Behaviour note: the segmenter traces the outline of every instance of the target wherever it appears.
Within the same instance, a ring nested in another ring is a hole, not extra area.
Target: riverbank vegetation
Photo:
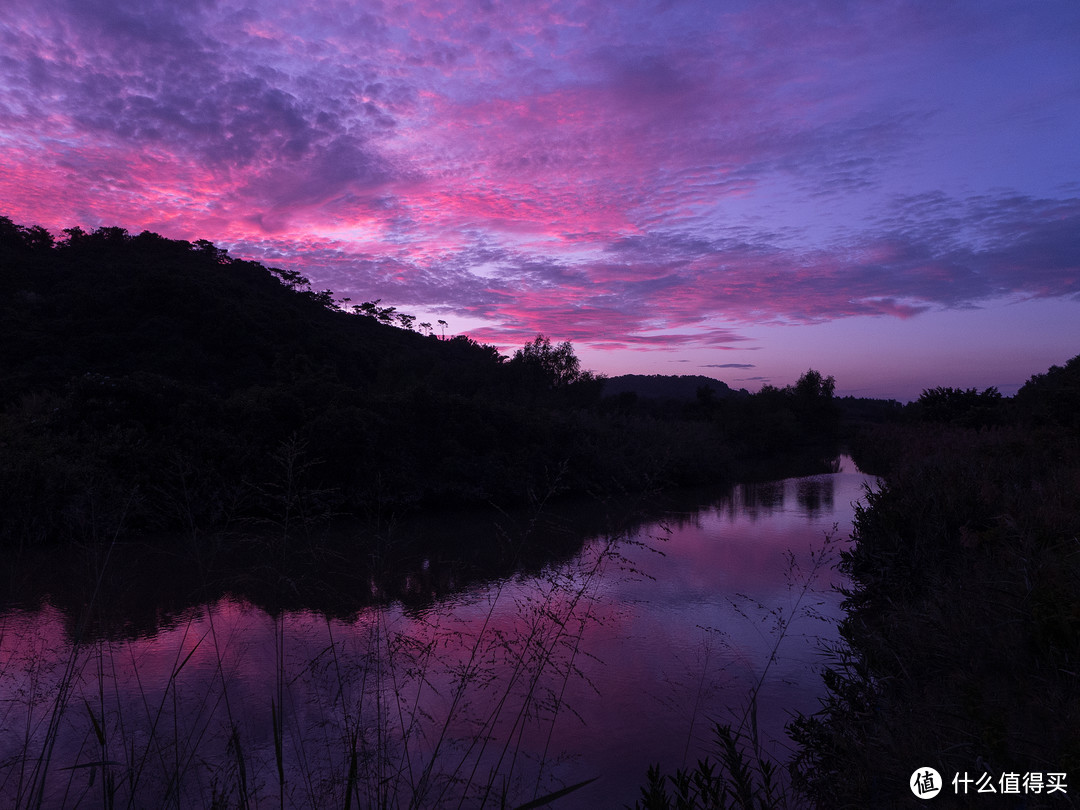
[[[992,390],[930,388],[910,405],[843,400],[854,454],[861,467],[883,477],[856,508],[852,547],[841,555],[841,569],[848,577],[840,643],[827,651],[826,694],[820,713],[795,718],[788,730],[798,749],[788,764],[793,792],[778,794],[778,771],[785,763],[762,757],[749,729],[717,725],[714,758],[666,776],[654,768],[643,781],[641,808],[731,808],[808,807],[824,809],[919,806],[910,782],[917,769],[933,768],[941,775],[944,806],[1077,807],[1075,781],[1080,767],[1080,463],[1080,356],[1031,378],[1013,399]]]
[[[605,396],[603,379],[581,368],[571,346],[538,336],[509,357],[464,335],[447,338],[445,321],[434,327],[377,300],[357,304],[313,288],[301,274],[235,258],[206,241],[189,242],[107,226],[91,232],[69,227],[58,241],[43,228],[21,226],[0,217],[0,483],[8,504],[0,517],[0,546],[31,546],[99,540],[135,530],[215,529],[278,513],[284,501],[293,518],[308,522],[334,514],[376,516],[471,504],[524,505],[541,493],[606,495],[726,480],[794,455],[818,464],[836,433],[832,380],[812,371],[792,387],[766,389],[754,396],[701,385],[693,398],[655,399],[625,391]]]
[[[913,797],[908,782],[916,768],[928,766],[943,774],[945,792],[957,806],[984,806],[988,797],[952,777],[986,778],[999,794],[1010,783],[1025,807],[1076,807],[1076,790],[1036,793],[1025,786],[1026,775],[1080,774],[1080,535],[1080,356],[1031,379],[1010,401],[994,390],[929,389],[909,409],[907,422],[881,426],[864,435],[861,450],[884,474],[884,483],[857,509],[852,546],[842,564],[852,581],[841,631],[844,640],[825,676],[829,694],[821,715],[797,720],[792,729],[804,748],[794,767],[798,782],[817,807],[900,806]]]

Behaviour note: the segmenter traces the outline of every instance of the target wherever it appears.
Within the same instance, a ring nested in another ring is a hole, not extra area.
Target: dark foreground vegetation
[[[172,240],[147,232],[134,236],[119,228],[67,229],[59,241],[43,228],[20,226],[0,217],[0,493],[0,544],[9,547],[107,539],[132,530],[216,529],[257,517],[285,515],[298,526],[339,513],[373,516],[465,504],[522,505],[544,493],[605,495],[730,479],[755,464],[763,472],[780,457],[798,455],[818,462],[837,433],[832,380],[810,371],[797,385],[750,396],[702,385],[693,398],[604,393],[604,380],[581,369],[569,343],[556,345],[540,335],[510,358],[463,335],[446,339],[446,323],[424,324],[377,301],[354,304],[313,288],[301,275],[234,258],[209,243]]]
[[[981,392],[942,388],[927,391],[910,407],[911,421],[869,431],[861,448],[884,472],[884,482],[856,512],[854,546],[842,562],[853,583],[841,629],[845,641],[825,679],[830,693],[821,716],[796,721],[793,732],[804,748],[795,770],[800,784],[818,807],[894,807],[915,802],[909,781],[917,768],[928,766],[941,773],[946,787],[936,801],[954,806],[1075,807],[1080,790],[1080,484],[1080,356],[1032,378],[1010,402],[991,389]],[[1047,784],[1055,772],[1070,786],[1065,792],[1024,786],[1031,773]],[[951,783],[966,773],[975,781],[987,777],[999,795],[977,794],[978,784]]]
[[[798,752],[790,764],[791,791],[784,791],[778,762],[760,753],[752,724],[717,727],[716,759],[670,775],[650,772],[640,808],[890,808],[927,806],[912,790],[913,773],[933,767],[941,776],[932,806],[957,807],[1059,808],[1080,806],[1080,463],[1080,356],[1033,378],[1010,400],[990,390],[932,389],[907,406],[849,401],[842,404],[859,426],[852,449],[862,469],[881,474],[882,481],[857,509],[851,550],[842,554],[841,567],[850,578],[839,646],[829,651],[824,706],[815,716],[800,716],[788,727]]]

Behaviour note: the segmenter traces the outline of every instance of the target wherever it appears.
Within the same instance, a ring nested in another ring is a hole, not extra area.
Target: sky
[[[0,216],[48,228],[116,226],[182,239],[209,239],[235,256],[302,272],[315,286],[359,302],[376,299],[510,352],[539,333],[572,342],[584,366],[604,374],[704,374],[747,389],[792,383],[810,366],[836,378],[838,393],[908,400],[934,386],[996,387],[1009,396],[1029,377],[1080,353],[1080,4],[1074,0],[806,0],[641,0],[420,0],[406,3],[324,0],[4,0],[0,24]]]

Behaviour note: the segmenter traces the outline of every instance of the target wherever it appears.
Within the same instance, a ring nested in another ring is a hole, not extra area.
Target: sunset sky
[[[0,216],[49,228],[115,226],[185,239],[207,238],[236,255],[295,270],[354,302],[376,299],[509,351],[540,332],[573,343],[585,366],[604,373],[705,374],[754,391],[764,382],[787,385],[810,366],[837,377],[838,393],[907,399],[937,384],[1015,391],[1029,376],[1080,353],[1080,4],[1074,0],[952,0],[772,2],[765,0],[550,2],[214,0],[4,0],[0,17]]]

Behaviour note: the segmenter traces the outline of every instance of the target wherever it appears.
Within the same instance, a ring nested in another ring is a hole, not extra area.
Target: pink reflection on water
[[[99,802],[108,772],[121,799],[152,805],[171,795],[185,804],[204,804],[214,789],[274,802],[280,794],[295,808],[343,804],[348,784],[365,801],[434,806],[480,791],[494,770],[514,800],[599,775],[597,783],[560,801],[564,807],[633,802],[650,763],[672,770],[709,753],[712,720],[739,724],[758,683],[758,718],[765,737],[778,741],[791,711],[812,711],[821,685],[816,670],[818,637],[833,637],[836,627],[808,617],[808,608],[827,619],[839,616],[835,572],[822,570],[808,589],[810,554],[837,525],[844,540],[865,477],[850,472],[741,488],[710,509],[669,516],[626,537],[591,539],[573,560],[472,588],[420,612],[395,604],[366,610],[346,622],[306,611],[272,615],[227,597],[189,612],[151,637],[74,644],[53,608],[0,613],[0,804],[21,805],[44,783],[44,807]]]

